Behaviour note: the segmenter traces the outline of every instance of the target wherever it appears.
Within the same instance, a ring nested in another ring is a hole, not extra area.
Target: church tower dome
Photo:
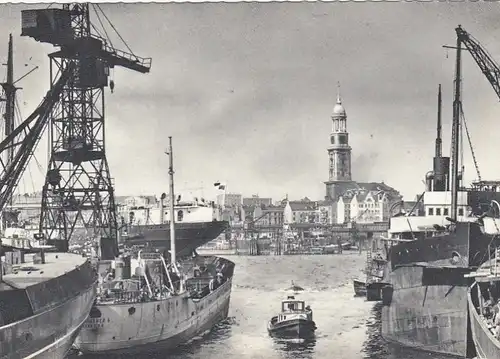
[[[339,89],[337,97],[337,101],[333,109],[332,116],[333,117],[347,117],[346,112],[341,100],[340,94],[340,90]]]

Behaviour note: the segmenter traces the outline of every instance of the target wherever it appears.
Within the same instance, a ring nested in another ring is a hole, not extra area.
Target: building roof
[[[129,198],[145,198],[147,199],[149,203],[156,203],[157,199],[157,197],[153,195],[138,195],[136,196],[115,196],[115,203],[118,204],[122,204]]]
[[[325,200],[319,201],[317,203],[318,206],[332,206],[335,202],[329,199]]]
[[[290,206],[293,212],[294,211],[302,211],[315,210],[317,206],[316,207],[316,203],[309,200],[307,201],[301,200],[303,201],[289,201]]]
[[[340,193],[338,197],[344,197],[351,198],[355,195],[359,193],[366,192],[365,197],[366,198],[367,193],[371,192],[384,191],[387,195],[390,201],[397,198],[401,197],[400,193],[395,189],[388,185],[383,182],[358,182],[353,181],[349,182],[340,182],[335,184],[340,190],[336,193]],[[339,198],[334,198],[335,202]],[[358,198],[358,202],[359,200],[362,198]]]
[[[284,210],[284,206],[277,206],[271,205],[273,206],[264,206],[263,210],[262,208],[262,213],[271,212],[282,212]]]

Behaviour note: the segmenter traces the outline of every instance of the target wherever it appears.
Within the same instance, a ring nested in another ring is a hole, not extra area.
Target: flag
[[[220,182],[215,182],[214,185],[216,188],[217,186],[219,190],[225,190],[226,186],[226,185]]]

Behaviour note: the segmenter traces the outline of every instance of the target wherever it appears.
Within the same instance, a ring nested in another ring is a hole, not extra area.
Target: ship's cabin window
[[[459,216],[463,216],[464,214],[464,209],[463,208],[459,208],[458,210],[458,214]]]
[[[434,215],[434,208],[428,208],[428,215],[430,216]]]
[[[179,221],[179,222],[183,220],[183,211],[181,210],[179,210],[177,214],[177,221]]]
[[[441,208],[436,208],[436,215],[439,216],[441,215]]]
[[[449,209],[448,208],[444,208],[443,210],[443,214],[444,216],[448,216],[449,214]]]
[[[304,310],[304,302],[284,302],[282,306],[282,311],[300,311]]]

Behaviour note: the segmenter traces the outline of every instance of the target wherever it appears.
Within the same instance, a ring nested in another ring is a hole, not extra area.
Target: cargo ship
[[[459,144],[462,114],[461,99],[461,40],[457,39],[457,55],[453,110],[451,158],[441,156],[441,95],[438,102],[438,131],[433,171],[426,175],[426,191],[421,197],[424,203],[424,212],[417,216],[409,215],[398,216],[390,219],[388,261],[384,280],[387,284],[381,289],[382,309],[382,335],[386,340],[425,351],[469,357],[474,350],[470,343],[470,334],[467,311],[467,292],[471,281],[466,275],[476,268],[488,258],[490,248],[498,239],[486,230],[484,220],[489,211],[492,200],[500,200],[500,182],[490,181],[479,181],[466,188],[462,185],[462,175],[459,171]]]
[[[212,256],[198,256],[194,258],[180,258],[174,266],[159,253],[146,253],[140,252],[136,260],[123,259],[124,266],[118,260],[108,264],[100,263],[100,273],[113,272],[111,280],[100,286],[101,290],[87,320],[75,342],[75,348],[85,354],[110,354],[117,355],[170,350],[211,329],[219,322],[227,318],[229,309],[234,263],[223,258]]]
[[[87,317],[95,299],[97,283],[97,274],[87,259],[79,255],[62,252],[46,253],[41,247],[35,254],[27,255],[21,251],[7,251],[0,262],[0,358],[64,358]],[[13,84],[13,53],[12,34],[9,38],[7,69],[7,81],[2,85],[6,102],[4,119],[6,125],[5,138],[0,144],[0,150],[2,157],[7,153],[6,160],[2,162],[2,170],[0,174],[0,208],[2,215],[8,201],[11,197],[17,182],[24,171],[27,160],[26,152],[32,151],[35,142],[28,135],[36,136],[36,126],[23,138],[17,137],[15,133],[21,126],[14,130],[14,120],[15,88]],[[69,72],[65,72],[53,86],[37,109],[34,114],[49,113],[63,86],[67,82]],[[20,149],[15,153],[15,143],[21,143]]]
[[[136,260],[127,255],[122,259],[99,262],[99,271],[102,282],[96,302],[91,311],[89,317],[75,343],[75,347],[84,354],[111,354],[115,355],[166,350],[174,348],[211,329],[228,315],[233,276],[235,264],[227,259],[211,256],[178,256],[173,205],[174,196],[172,143],[170,138],[169,156],[170,160],[170,228],[172,243],[170,258],[166,258],[159,252],[149,252],[138,251]]]
[[[229,226],[229,222],[220,219],[219,210],[213,202],[199,201],[196,199],[192,201],[176,201],[173,212],[175,213],[175,236],[177,243],[176,247],[179,255],[184,255],[192,253],[195,249],[215,239],[223,233]],[[129,214],[129,222],[123,226],[121,237],[123,245],[127,247],[134,246],[145,246],[157,249],[166,250],[170,250],[170,226],[169,221],[164,218],[170,218],[170,210],[164,203],[165,195],[162,194],[159,206],[155,208],[148,208],[130,209]]]

